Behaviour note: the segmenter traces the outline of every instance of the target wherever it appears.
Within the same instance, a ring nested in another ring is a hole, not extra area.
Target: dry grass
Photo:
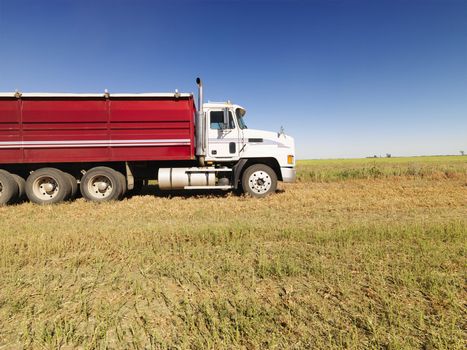
[[[264,200],[225,195],[176,197],[151,195],[135,197],[121,202],[98,205],[81,201],[46,207],[29,204],[0,208],[0,348],[90,349],[99,348],[126,349],[160,348],[235,349],[378,348],[464,349],[466,342],[466,289],[467,177],[462,164],[449,176],[390,176],[317,182],[303,175],[311,166],[305,162],[299,165],[302,182],[283,186],[284,191]],[[340,170],[353,168],[343,162]]]

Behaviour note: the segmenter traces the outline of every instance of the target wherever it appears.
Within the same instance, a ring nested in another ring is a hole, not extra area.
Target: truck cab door
[[[208,111],[208,121],[207,125],[208,129],[208,149],[207,160],[235,160],[239,158],[240,135],[238,127],[230,109],[226,110],[220,108],[218,109],[212,109]]]

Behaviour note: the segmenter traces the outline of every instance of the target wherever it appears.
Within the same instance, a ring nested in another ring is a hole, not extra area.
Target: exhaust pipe
[[[198,86],[198,108],[196,118],[195,132],[196,144],[196,155],[198,156],[199,164],[202,168],[205,164],[206,146],[206,138],[205,131],[206,129],[204,112],[203,107],[203,88],[202,83],[199,77],[195,80]]]

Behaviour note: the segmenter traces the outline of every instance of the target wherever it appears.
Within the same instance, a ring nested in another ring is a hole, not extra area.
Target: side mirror
[[[229,127],[229,110],[228,108],[224,108],[223,113],[223,119],[222,128],[224,129],[228,129]]]

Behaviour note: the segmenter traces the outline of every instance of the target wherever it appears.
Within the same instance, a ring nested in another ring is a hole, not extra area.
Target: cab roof
[[[209,101],[209,102],[203,104],[203,107],[210,108],[223,108],[227,107],[238,108],[245,110],[246,109],[237,104],[234,104],[228,101],[226,102],[213,102]]]

